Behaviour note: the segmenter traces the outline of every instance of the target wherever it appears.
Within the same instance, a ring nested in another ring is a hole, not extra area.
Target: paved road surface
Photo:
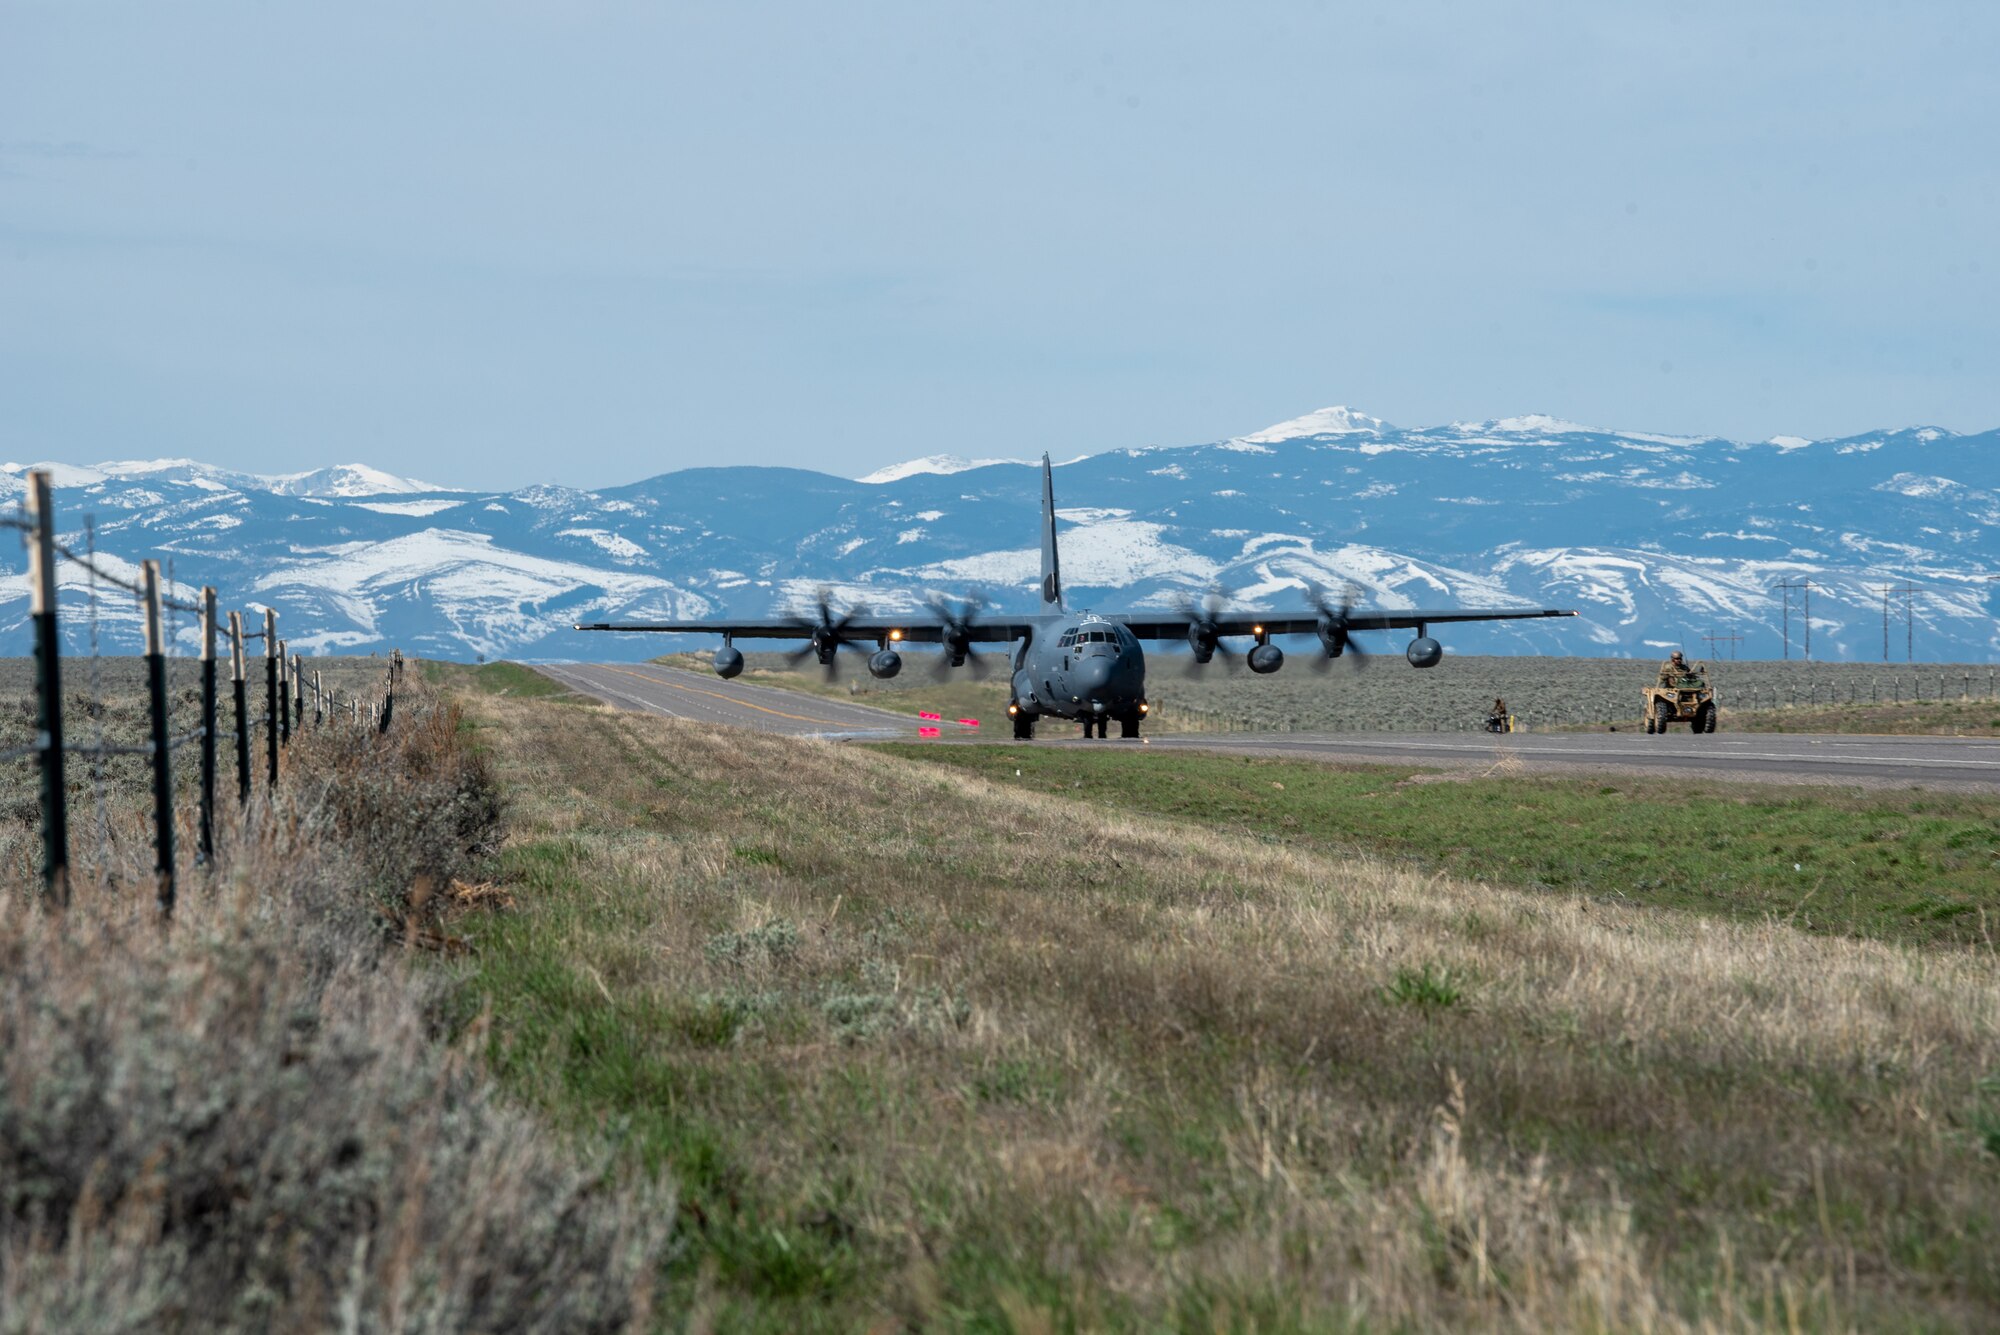
[[[1972,738],[1727,733],[1699,736],[1677,733],[1658,737],[1636,732],[1572,734],[1397,734],[1331,733],[1147,736],[1148,750],[1198,749],[1296,758],[1402,764],[1470,772],[1677,774],[1763,782],[2000,790],[2000,741]],[[621,707],[708,722],[797,735],[874,740],[915,738],[922,721],[903,713],[647,664],[637,665],[552,665],[538,669],[571,687]],[[1073,725],[1045,720],[1035,746],[1134,746],[1142,743],[1080,740]],[[979,736],[945,722],[940,742],[1012,741],[1003,719],[994,718]]]
[[[563,684],[619,707],[707,723],[717,723],[769,732],[825,738],[916,739],[919,726],[937,726],[918,719],[914,712],[896,713],[836,699],[821,698],[790,690],[759,686],[652,664],[540,665],[535,669]],[[941,726],[955,732],[966,731],[948,722]]]

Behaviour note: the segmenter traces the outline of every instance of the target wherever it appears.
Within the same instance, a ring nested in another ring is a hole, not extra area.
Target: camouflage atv
[[[1644,688],[1644,727],[1647,734],[1665,734],[1672,723],[1687,723],[1692,733],[1712,733],[1716,731],[1718,711],[1713,689],[1698,676],[1681,676],[1672,687],[1652,686]]]

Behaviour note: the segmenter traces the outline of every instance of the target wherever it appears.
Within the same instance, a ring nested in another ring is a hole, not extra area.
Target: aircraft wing
[[[1345,631],[1413,629],[1448,623],[1577,616],[1574,610],[1538,609],[1460,609],[1443,610],[1349,611],[1338,620]],[[1211,618],[1217,636],[1292,635],[1314,635],[1319,631],[1320,617],[1314,613],[1286,614],[1229,613]],[[1139,640],[1177,640],[1187,638],[1191,619],[1186,615],[1113,616],[1106,618],[1123,623]]]
[[[944,643],[949,630],[967,642],[1007,643],[1032,633],[1033,623],[1027,619],[974,617],[950,627],[936,616],[922,615],[902,619],[869,615],[849,617],[836,623],[840,638],[853,642]],[[576,623],[575,630],[586,631],[699,634],[719,634],[735,639],[812,640],[816,629],[813,621],[797,618],[750,619],[654,623]]]

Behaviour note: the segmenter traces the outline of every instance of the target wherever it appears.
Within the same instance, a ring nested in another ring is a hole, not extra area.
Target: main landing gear
[[[1085,739],[1093,738],[1107,739],[1111,718],[1108,714],[1084,717],[1082,734]],[[1124,739],[1135,739],[1139,737],[1141,718],[1138,714],[1119,716],[1120,737]]]

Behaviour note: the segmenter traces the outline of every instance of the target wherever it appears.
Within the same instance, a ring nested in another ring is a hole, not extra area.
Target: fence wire
[[[66,559],[89,570],[95,578],[131,593],[136,597],[144,598],[143,583],[115,575],[97,565],[92,552],[81,556],[58,539],[50,543],[55,552]],[[191,612],[199,612],[199,605],[170,597],[162,593],[159,601],[163,609]]]
[[[50,564],[28,563],[40,572],[35,605],[52,616],[34,618],[38,662],[53,656],[54,675],[61,678],[60,602],[41,607],[43,594],[58,585],[52,563],[64,561],[83,570],[88,668],[66,699],[61,689],[50,691],[41,667],[35,668],[39,695],[21,717],[34,716],[35,740],[0,750],[0,763],[39,759],[43,782],[42,839],[45,891],[56,903],[66,900],[72,859],[66,817],[72,804],[59,758],[75,757],[86,765],[94,818],[97,874],[119,876],[120,830],[137,831],[133,822],[113,819],[111,786],[125,774],[110,765],[123,757],[150,761],[153,775],[152,835],[159,909],[170,916],[176,895],[178,804],[194,786],[200,838],[195,863],[204,866],[212,856],[211,830],[223,783],[207,788],[208,759],[212,754],[218,782],[228,767],[236,768],[238,802],[248,802],[258,772],[267,786],[278,782],[280,747],[305,720],[306,683],[286,656],[274,683],[270,661],[282,644],[261,628],[242,639],[265,642],[265,667],[246,672],[241,713],[233,707],[236,684],[226,669],[219,674],[212,699],[206,689],[211,663],[183,644],[183,614],[201,617],[204,605],[170,594],[179,587],[173,558],[137,581],[118,573],[97,549],[97,522],[85,515],[80,544],[57,540],[46,475],[36,475],[30,483],[41,504],[0,511],[0,528],[15,531],[45,554]],[[158,637],[140,661],[145,664],[140,711],[153,733],[143,741],[124,741],[131,712],[124,685],[114,687],[104,659],[104,600],[111,589],[133,597]],[[313,688],[320,723],[345,707],[385,731],[391,711],[354,694]],[[167,757],[193,743],[204,743],[201,779],[171,772]],[[88,733],[56,743],[63,719],[80,708],[91,718]],[[203,625],[196,638],[205,654],[214,628]],[[393,696],[397,675],[393,661],[383,686]],[[253,736],[261,739],[254,753],[248,743]]]

